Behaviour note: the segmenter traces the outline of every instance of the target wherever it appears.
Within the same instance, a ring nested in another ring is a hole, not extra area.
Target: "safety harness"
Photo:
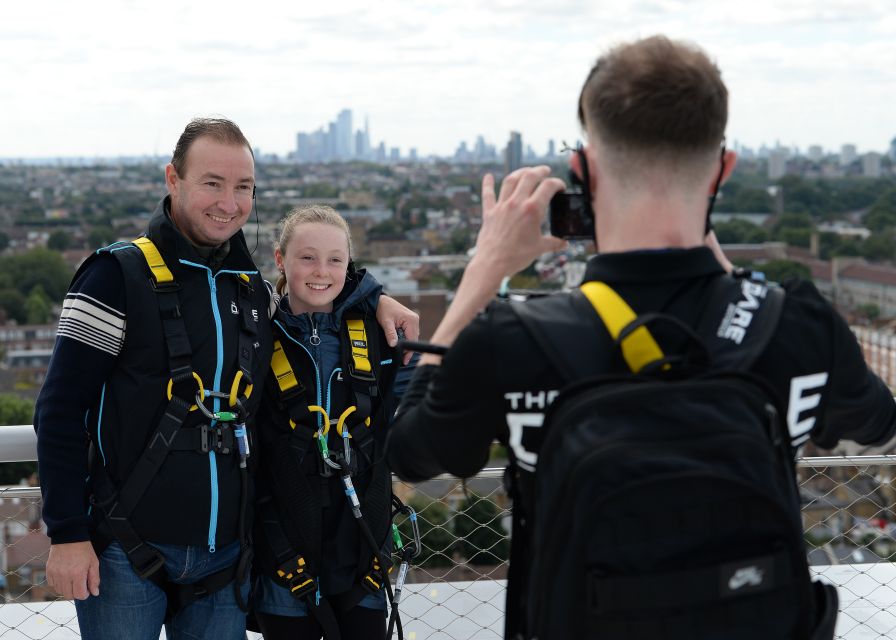
[[[402,638],[397,608],[409,561],[419,553],[420,545],[415,513],[391,493],[391,477],[370,430],[373,400],[378,394],[375,361],[363,315],[345,314],[343,321],[347,334],[342,341],[344,368],[351,391],[351,405],[337,418],[331,419],[323,407],[308,402],[306,390],[293,368],[281,342],[275,339],[271,367],[281,408],[286,411],[291,429],[271,446],[274,497],[261,497],[258,507],[261,525],[274,559],[273,580],[290,591],[295,598],[306,603],[309,613],[315,616],[328,640],[339,640],[340,636],[336,615],[352,608],[368,593],[375,593],[384,587],[391,607],[389,634],[396,621]],[[322,509],[329,494],[329,483],[338,475],[366,547],[362,543],[357,572],[360,578],[349,592],[336,598],[321,597],[319,579],[321,567]],[[394,563],[382,551],[391,529],[401,566],[395,596],[388,577]],[[412,524],[415,541],[403,546],[397,527],[391,522],[398,513],[404,513]],[[308,452],[317,448],[318,478],[297,471]],[[371,479],[361,502],[355,489],[353,477],[371,471]],[[333,425],[343,445],[331,448],[327,440]],[[290,525],[288,534],[280,515],[281,511]]]
[[[238,350],[239,371],[235,375],[229,394],[206,389],[201,378],[192,368],[192,352],[180,305],[181,288],[153,242],[145,236],[132,241],[142,254],[151,273],[150,282],[155,292],[163,329],[170,373],[167,389],[168,404],[158,425],[126,480],[117,488],[102,464],[94,465],[98,470],[91,502],[103,515],[100,531],[120,544],[136,574],[142,579],[150,580],[165,592],[167,599],[166,621],[182,608],[225,587],[233,581],[238,604],[245,610],[240,587],[248,573],[252,557],[245,528],[248,482],[249,441],[246,426],[246,402],[253,391],[252,372],[258,329],[251,311],[250,297],[253,292],[248,274],[238,274],[240,323]],[[177,584],[171,581],[164,566],[165,558],[159,551],[140,538],[128,519],[171,451],[193,451],[204,454],[239,454],[241,480],[239,529],[240,557],[235,565],[214,573],[192,584]],[[210,420],[207,424],[181,429],[189,413],[198,409]],[[216,408],[221,400],[227,401],[228,411],[209,410],[204,402],[211,397]]]

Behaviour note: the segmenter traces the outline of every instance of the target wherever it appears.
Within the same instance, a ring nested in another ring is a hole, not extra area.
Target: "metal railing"
[[[502,484],[503,468],[490,468],[465,481],[447,475],[416,485],[394,482],[395,493],[418,510],[423,552],[412,570],[400,605],[407,640],[486,638],[501,639],[510,524],[509,503]],[[810,561],[816,574],[838,586],[841,602],[837,638],[896,637],[896,589],[889,586],[896,583],[896,525],[896,456],[804,458],[798,461],[799,481],[804,500],[803,517]],[[59,600],[46,588],[44,570],[49,545],[40,520],[40,488],[23,486],[0,489],[0,589],[0,640],[79,637],[73,603]],[[0,460],[12,457],[6,439],[0,436]],[[9,427],[0,427],[3,435]]]

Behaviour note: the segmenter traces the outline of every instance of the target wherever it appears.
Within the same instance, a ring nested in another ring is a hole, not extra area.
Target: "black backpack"
[[[633,373],[619,376],[582,377],[563,389],[546,413],[531,502],[533,517],[514,523],[514,535],[527,535],[528,558],[511,558],[528,564],[524,612],[507,610],[521,637],[543,640],[558,638],[723,640],[832,639],[837,608],[836,589],[811,580],[807,563],[792,448],[775,394],[746,371],[767,345],[777,323],[783,301],[783,290],[725,276],[717,279],[697,332],[670,315],[652,314],[637,317],[623,300],[604,283],[587,283],[574,296],[578,311],[603,321]],[[600,342],[568,331],[548,333],[550,305],[514,304],[517,314],[557,369],[580,377],[587,372],[581,346]],[[684,354],[664,355],[647,328],[662,323],[674,325],[689,338]],[[588,319],[582,329],[594,332],[596,324]]]

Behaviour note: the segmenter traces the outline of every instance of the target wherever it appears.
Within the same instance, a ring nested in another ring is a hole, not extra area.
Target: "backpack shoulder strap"
[[[614,341],[619,339],[623,332],[637,317],[634,311],[613,289],[603,282],[591,281],[581,285],[580,290],[600,317]],[[650,363],[663,358],[664,354],[646,326],[642,325],[621,338],[620,345],[624,359],[632,372],[636,373]]]
[[[569,382],[594,373],[596,368],[591,360],[581,357],[582,353],[592,352],[596,358],[602,354],[597,353],[599,336],[608,334],[610,339],[617,340],[637,316],[628,304],[607,283],[591,281],[566,296],[567,304],[545,304],[537,300],[530,303],[512,302],[512,308],[553,365]],[[631,370],[636,373],[648,364],[662,358],[664,354],[647,328],[642,326],[622,337],[620,344],[623,357]],[[559,296],[547,300],[559,300]]]
[[[732,277],[725,275],[714,279],[706,310],[697,327],[697,332],[704,341],[713,358],[713,369],[748,370],[766,348],[774,334],[783,309],[785,293],[781,287],[752,279]]]
[[[596,319],[584,320],[581,310],[589,305],[577,291],[570,294],[558,294],[524,301],[510,300],[510,308],[519,319],[524,327],[554,368],[564,379],[566,383],[593,373],[593,362],[586,358],[574,358],[573,355],[592,352],[596,353],[599,335],[606,335],[606,331]]]

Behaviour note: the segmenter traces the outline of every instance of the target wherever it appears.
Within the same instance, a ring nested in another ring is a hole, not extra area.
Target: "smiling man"
[[[52,543],[47,564],[47,582],[65,598],[75,598],[82,638],[157,638],[164,621],[169,638],[244,639],[249,556],[246,533],[251,524],[252,432],[262,384],[270,365],[272,340],[268,317],[270,295],[248,249],[241,229],[252,211],[255,186],[254,159],[250,144],[235,123],[224,119],[195,119],[186,126],[164,171],[168,195],[158,205],[142,238],[100,249],[78,271],[63,304],[54,354],[37,403],[34,421],[47,531]],[[392,301],[376,309],[385,330],[396,324],[416,336],[416,315]]]

